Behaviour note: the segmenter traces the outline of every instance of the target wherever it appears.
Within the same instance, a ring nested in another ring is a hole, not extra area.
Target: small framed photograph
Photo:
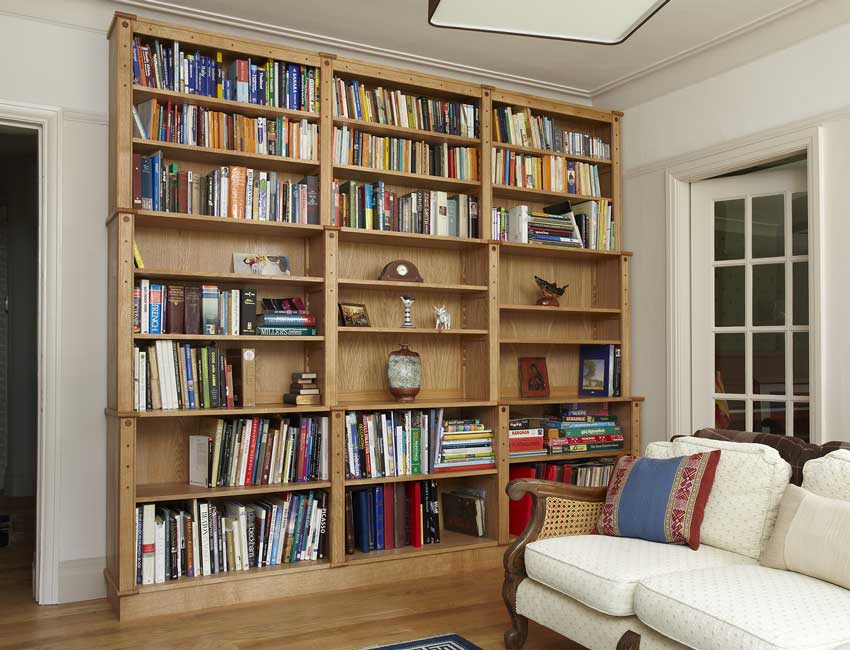
[[[371,327],[367,310],[365,304],[349,303],[339,303],[339,308],[342,325],[350,327]]]
[[[233,267],[234,273],[258,275],[290,275],[290,270],[289,260],[288,256],[269,255],[245,253],[233,253]]]
[[[520,393],[522,398],[544,398],[549,397],[550,391],[546,358],[542,357],[525,357],[518,359],[520,378]]]

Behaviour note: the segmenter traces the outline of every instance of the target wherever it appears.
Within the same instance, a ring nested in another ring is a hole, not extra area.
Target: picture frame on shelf
[[[518,359],[520,378],[520,394],[522,398],[548,398],[550,394],[550,389],[546,357],[521,357]]]
[[[369,316],[365,304],[355,303],[338,303],[342,325],[349,327],[371,327]]]

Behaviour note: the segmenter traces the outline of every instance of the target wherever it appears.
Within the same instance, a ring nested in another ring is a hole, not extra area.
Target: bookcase
[[[508,421],[518,415],[538,415],[556,403],[608,402],[627,439],[623,451],[569,455],[570,459],[640,452],[640,398],[630,394],[629,253],[621,251],[620,114],[450,79],[116,13],[109,32],[110,110],[108,250],[107,548],[106,580],[110,600],[121,619],[241,603],[260,599],[497,566],[509,541],[507,485],[510,465],[539,459],[508,457]],[[200,499],[269,497],[309,489],[327,491],[327,553],[325,558],[144,585],[136,584],[136,504]],[[238,487],[203,488],[188,484],[188,437],[202,433],[209,418],[237,416],[283,416],[301,414],[329,418],[328,480]],[[409,409],[443,409],[446,418],[476,418],[494,432],[495,467],[425,475],[359,479],[346,478],[345,414],[350,411],[401,411]],[[133,155],[157,152],[184,171],[204,176],[223,166],[242,165],[276,173],[280,182],[318,175],[318,224],[265,221],[140,208],[133,201]],[[503,150],[599,164],[599,188],[612,205],[614,249],[602,251],[492,240],[491,209],[524,204],[535,210],[565,200],[583,201],[589,197],[566,192],[505,186],[491,181],[492,154]],[[196,286],[212,283],[223,289],[256,288],[258,304],[265,297],[298,296],[317,319],[318,335],[296,337],[220,334],[142,334],[133,332],[133,287],[142,279]],[[315,67],[318,111],[285,108],[133,85],[133,37],[177,42],[225,64],[241,56]],[[438,495],[459,488],[482,490],[485,495],[485,536],[477,537],[444,530],[439,544],[345,554],[345,491],[364,486],[415,481],[435,478]],[[256,355],[256,406],[214,409],[134,410],[134,345],[157,340],[214,343],[225,349],[251,347]],[[151,99],[253,117],[293,119],[318,126],[318,158],[308,159],[148,140],[134,133],[133,107]],[[478,207],[478,229],[470,237],[356,228],[338,219],[336,186],[347,181],[383,181],[387,194],[430,190],[473,197]],[[472,137],[337,116],[334,110],[335,79],[470,105],[477,111],[478,133]],[[334,128],[345,127],[375,136],[473,149],[478,173],[459,178],[335,163]],[[611,159],[603,160],[496,142],[492,114],[501,106],[547,116],[560,129],[576,129],[610,145]],[[579,346],[586,343],[618,344],[622,353],[621,397],[578,398]],[[386,368],[389,353],[404,342],[422,356],[422,389],[412,403],[395,402],[388,390]],[[547,357],[551,392],[546,399],[521,399],[518,382],[518,357]],[[235,250],[288,257],[290,274],[265,276],[234,274],[231,262]],[[322,404],[296,405],[282,402],[293,372],[317,372]],[[558,308],[536,306],[535,274],[570,285]],[[414,263],[425,282],[377,281],[385,264],[400,258]],[[338,324],[338,302],[367,304],[371,327],[349,327]],[[411,316],[416,328],[401,328],[401,293],[416,294]],[[445,305],[454,318],[450,330],[434,329],[433,306]],[[134,268],[134,242],[144,259],[144,269]]]

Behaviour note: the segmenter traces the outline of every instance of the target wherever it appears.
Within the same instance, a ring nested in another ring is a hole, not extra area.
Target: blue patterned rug
[[[481,650],[481,648],[457,635],[453,634],[437,636],[399,643],[394,644],[371,647],[365,650]]]

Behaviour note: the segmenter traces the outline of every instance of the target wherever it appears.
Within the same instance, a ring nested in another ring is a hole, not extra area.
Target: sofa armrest
[[[506,550],[504,556],[505,579],[503,585],[503,597],[512,620],[512,628],[505,633],[505,644],[508,649],[521,647],[527,632],[527,621],[516,613],[516,592],[519,585],[526,576],[524,557],[525,547],[530,543],[539,539],[591,533],[605,502],[606,488],[587,488],[537,479],[517,479],[508,483],[505,490],[511,499],[518,500],[527,494],[532,496],[532,513],[530,521],[523,532]]]

